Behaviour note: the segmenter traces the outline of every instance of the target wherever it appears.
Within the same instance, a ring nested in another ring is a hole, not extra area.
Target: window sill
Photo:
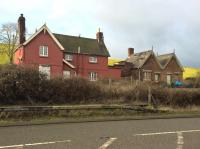
[[[153,80],[145,79],[143,80],[146,81],[151,81]]]
[[[38,57],[47,58],[49,57],[47,56],[41,56],[41,55]]]
[[[97,79],[95,80],[89,80],[93,82],[96,81],[97,81]]]
[[[97,62],[88,62],[91,64],[97,64]]]

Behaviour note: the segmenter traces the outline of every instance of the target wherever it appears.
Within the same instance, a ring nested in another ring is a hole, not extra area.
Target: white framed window
[[[40,46],[39,49],[39,56],[46,57],[48,57],[48,46]]]
[[[97,57],[95,56],[90,56],[89,58],[89,62],[92,63],[97,63]]]
[[[145,71],[144,74],[144,81],[151,81],[151,72],[147,71]]]
[[[65,60],[68,61],[72,61],[73,60],[73,56],[70,54],[65,54]]]
[[[39,72],[40,72],[46,75],[47,79],[50,79],[50,66],[44,65],[39,65]]]
[[[90,72],[89,75],[89,80],[92,81],[97,81],[97,73],[95,72]]]
[[[170,85],[171,85],[172,79],[172,75],[171,74],[167,74],[167,84]]]
[[[160,80],[160,74],[157,73],[154,75],[155,79],[154,77],[155,82],[159,82]]]
[[[67,70],[64,70],[63,73],[63,78],[66,79],[70,78],[71,76],[71,72]]]

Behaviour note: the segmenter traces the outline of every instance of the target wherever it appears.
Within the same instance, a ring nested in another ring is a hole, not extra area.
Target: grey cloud
[[[131,46],[136,48],[136,51],[140,51],[151,48],[153,44],[156,52],[160,53],[173,52],[174,48],[183,65],[188,65],[198,67],[200,67],[200,59],[198,58],[200,55],[200,20],[197,18],[200,18],[200,2],[196,0],[185,1],[183,0],[135,0],[134,1],[128,0],[119,1],[113,0],[109,0],[109,3],[103,0],[98,4],[102,6],[99,6],[95,13],[96,20],[100,21],[105,26],[104,31],[106,34],[105,40],[108,45],[112,55],[115,57],[121,57],[125,58],[127,54],[127,48]]]
[[[25,2],[26,6],[16,6],[20,3],[16,0],[7,0],[0,5],[2,17],[3,20],[8,20],[7,15],[17,14],[24,12],[27,19],[27,23],[28,31],[34,32],[36,27],[40,27],[45,22],[47,23],[51,30],[59,33],[76,35],[80,34],[87,37],[95,37],[95,32],[98,27],[101,27],[104,33],[106,43],[111,53],[112,57],[125,58],[127,57],[127,47],[134,47],[136,52],[142,51],[146,49],[150,49],[153,45],[156,53],[161,53],[173,52],[173,49],[176,49],[176,52],[182,64],[191,66],[200,67],[200,18],[200,0],[97,0],[59,0],[59,2],[56,0],[41,0],[43,1],[36,0],[33,2],[27,2],[23,0],[20,2]],[[10,4],[13,4],[9,11],[7,6]],[[17,18],[18,15],[16,15],[10,20]],[[39,3],[41,5],[35,5]]]

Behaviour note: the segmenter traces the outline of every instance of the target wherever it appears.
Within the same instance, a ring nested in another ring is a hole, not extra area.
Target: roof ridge
[[[96,40],[97,39],[93,38],[81,37],[82,36],[78,37],[80,36],[68,35],[57,33],[52,33],[58,35],[71,37],[76,38],[87,39],[92,40]]]
[[[138,54],[150,52],[153,52],[153,50],[148,50],[144,51],[135,53],[133,54]]]
[[[157,55],[156,57],[169,55],[173,54],[174,56],[174,53],[164,53],[166,54]]]

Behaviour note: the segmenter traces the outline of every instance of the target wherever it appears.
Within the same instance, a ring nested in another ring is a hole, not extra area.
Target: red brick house
[[[74,76],[78,76],[88,78],[93,82],[99,78],[107,78],[120,79],[121,75],[121,69],[115,67],[108,67],[108,58],[110,55],[105,45],[104,40],[103,33],[99,31],[96,34],[96,39],[87,38],[58,34],[52,33],[45,23],[38,31],[37,31],[27,40],[25,40],[25,19],[21,13],[21,15],[18,20],[19,29],[20,35],[20,44],[16,50],[14,57],[14,63],[33,67],[37,69],[42,72],[46,73],[49,78],[58,76],[62,77],[67,78]]]
[[[183,68],[175,54],[176,53],[172,53],[163,55],[156,56],[153,51],[154,50],[150,50],[138,53],[134,53],[134,49],[129,47],[128,52],[128,58],[123,62],[121,62],[122,70],[122,77],[128,77],[132,76],[135,80],[147,81],[162,82],[167,82],[165,83],[170,84],[173,82],[178,81],[182,81],[183,77]]]

